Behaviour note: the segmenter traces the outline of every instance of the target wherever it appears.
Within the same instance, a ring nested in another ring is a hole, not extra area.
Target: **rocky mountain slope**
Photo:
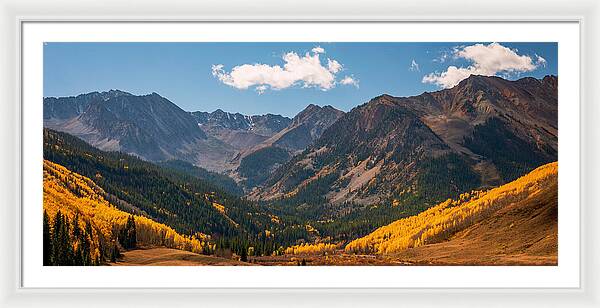
[[[290,125],[279,132],[261,144],[258,148],[270,146],[274,146],[285,149],[293,153],[304,150],[309,145],[320,137],[324,131],[342,116],[344,112],[328,105],[323,107],[311,104],[293,118]]]
[[[44,126],[77,136],[99,149],[110,151],[119,151],[137,156],[150,161],[162,161],[176,159],[187,161],[211,170],[222,170],[227,167],[227,163],[235,153],[235,149],[215,138],[207,135],[199,128],[195,119],[189,114],[168,100],[155,93],[139,96],[115,90],[107,92],[83,94],[76,97],[56,98],[44,98]]]
[[[124,152],[151,161],[181,160],[210,170],[233,174],[241,180],[254,176],[246,173],[241,176],[237,171],[245,156],[253,155],[247,163],[253,159],[266,166],[261,171],[273,170],[274,166],[285,162],[292,156],[302,150],[319,137],[325,129],[341,116],[342,112],[330,106],[322,107],[310,105],[293,119],[273,114],[247,116],[239,113],[228,113],[219,109],[213,112],[185,112],[168,100],[155,93],[139,96],[117,90],[104,92],[93,92],[72,97],[44,98],[44,126],[74,135],[103,150]],[[265,157],[278,150],[282,150],[286,153],[282,156]]]
[[[303,152],[276,170],[265,183],[265,187],[252,193],[251,198],[267,200],[291,198],[310,190],[325,197],[330,204],[343,203],[369,204],[384,202],[399,204],[417,198],[435,202],[470,189],[498,185],[510,181],[540,165],[557,159],[557,76],[548,76],[542,79],[525,78],[511,82],[498,77],[471,76],[453,88],[411,97],[401,98],[384,95],[375,98],[343,115]]]
[[[240,163],[235,176],[239,178],[243,178],[247,188],[252,188],[261,185],[276,168],[287,161],[292,157],[305,149],[322,135],[324,131],[342,116],[345,113],[330,106],[321,107],[313,104],[310,104],[302,111],[292,119],[289,125],[269,138],[251,148],[241,151],[233,161]]]
[[[253,115],[249,116],[238,113],[229,113],[218,109],[212,113],[196,111],[191,113],[202,130],[238,150],[243,150],[251,148],[264,141],[288,126],[292,119],[278,115],[269,114],[263,115]]]

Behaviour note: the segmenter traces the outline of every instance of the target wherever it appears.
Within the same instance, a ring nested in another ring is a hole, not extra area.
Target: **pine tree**
[[[47,213],[44,209],[43,218],[43,265],[48,266],[48,265],[52,265],[52,250],[53,252],[52,243],[52,234],[51,234],[49,218]]]
[[[120,253],[118,247],[119,246],[115,243],[113,243],[111,250],[110,261],[112,262],[116,262],[119,257],[120,257]]]
[[[69,223],[68,218],[58,211],[55,218],[53,229],[52,245],[53,249],[52,257],[53,261],[53,265],[73,265],[73,251],[70,239],[69,227]]]
[[[136,248],[137,237],[134,217],[130,214],[124,227],[120,230],[118,238],[119,242],[123,248],[127,249]]]
[[[129,248],[134,248],[136,247],[137,239],[137,234],[136,229],[135,220],[133,215],[130,215],[128,219],[128,236]]]
[[[87,230],[90,230],[89,225],[90,224],[86,223],[79,237],[79,247],[81,259],[81,265],[88,266],[88,265],[92,265],[91,254],[91,247],[89,231]]]
[[[241,252],[240,260],[243,262],[247,262],[248,260],[247,256],[248,258],[247,249],[244,247],[242,247]]]
[[[74,242],[76,244],[74,248],[74,253],[72,263],[77,266],[85,265],[82,248],[83,242],[81,238],[82,232],[79,226],[79,213],[76,214],[72,222],[72,230]]]

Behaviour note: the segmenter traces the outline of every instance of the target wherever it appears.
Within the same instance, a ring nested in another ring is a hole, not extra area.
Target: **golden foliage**
[[[212,202],[212,206],[219,212],[222,214],[226,214],[226,211],[224,206],[218,203],[214,202]]]
[[[449,199],[417,215],[398,220],[386,226],[381,227],[368,235],[350,242],[345,248],[346,252],[363,253],[375,253],[382,254],[398,252],[405,249],[439,242],[446,239],[455,233],[487,217],[502,207],[523,199],[530,195],[535,194],[558,179],[558,163],[554,162],[542,166],[512,182],[490,190],[486,192],[476,191],[461,194],[457,200]]]
[[[336,250],[337,246],[333,244],[324,243],[312,244],[306,244],[302,243],[302,244],[289,247],[285,249],[285,254],[310,254],[319,253],[332,252]]]
[[[271,220],[271,222],[278,224],[280,224],[280,219],[279,217],[275,215],[269,214],[269,216]]]
[[[108,240],[116,238],[115,231],[124,227],[130,214],[120,210],[105,200],[106,193],[90,179],[73,172],[62,166],[45,160],[44,167],[43,207],[52,219],[59,210],[71,220],[79,212],[81,225],[84,220],[93,225],[93,245],[96,250],[102,238]],[[202,253],[204,245],[208,245],[208,237],[202,234],[197,234],[193,236],[186,236],[178,233],[170,227],[139,215],[133,215],[135,220],[137,243],[143,245],[159,245],[198,253]]]

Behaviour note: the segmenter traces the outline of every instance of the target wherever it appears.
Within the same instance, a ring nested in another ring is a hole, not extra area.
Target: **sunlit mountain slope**
[[[49,226],[54,225],[58,211],[64,216],[60,219],[71,221],[67,231],[74,246],[77,241],[77,235],[74,227],[77,223],[81,230],[88,230],[87,234],[91,249],[92,260],[103,260],[108,259],[112,249],[119,243],[119,239],[130,218],[133,217],[135,225],[135,245],[157,245],[200,253],[209,248],[207,236],[199,233],[194,236],[184,236],[167,226],[142,216],[129,214],[116,208],[103,198],[107,194],[90,179],[73,172],[60,165],[44,160],[44,169],[43,208],[49,219]],[[73,219],[79,222],[73,224]]]
[[[448,200],[418,215],[398,220],[348,244],[344,250],[350,252],[361,253],[398,254],[408,260],[419,262],[476,263],[480,262],[489,263],[530,263],[555,263],[557,252],[557,226],[558,164],[554,162],[542,166],[512,182],[486,192],[480,191],[462,194],[458,200]]]

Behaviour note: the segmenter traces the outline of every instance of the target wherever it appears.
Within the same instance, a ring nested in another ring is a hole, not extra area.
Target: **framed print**
[[[266,18],[256,15],[231,19],[218,13],[187,19],[120,19],[18,18],[16,106],[5,106],[19,115],[6,121],[17,143],[3,164],[13,160],[17,178],[7,187],[7,228],[15,226],[6,251],[14,251],[15,290],[5,301],[18,306],[53,293],[78,296],[87,291],[138,299],[140,305],[167,303],[170,293],[177,292],[191,306],[201,294],[215,304],[227,292],[241,301],[280,295],[281,299],[321,294],[325,303],[348,305],[353,295],[374,293],[403,297],[418,305],[417,293],[426,292],[451,299],[473,291],[469,306],[491,299],[517,306],[539,302],[594,304],[595,285],[585,279],[598,270],[590,264],[594,190],[592,124],[587,120],[596,110],[587,103],[596,93],[587,74],[596,62],[591,59],[586,15],[516,20],[376,18],[309,18]],[[495,292],[511,293],[517,297],[508,300]]]
[[[423,24],[419,33],[405,35],[411,23],[250,23],[146,24],[142,30],[137,25],[84,23],[79,25],[35,23],[23,25],[24,58],[44,59],[41,67],[24,63],[24,131],[25,165],[33,165],[35,158],[44,163],[24,170],[24,184],[40,186],[23,199],[24,231],[23,248],[23,286],[66,286],[133,286],[244,287],[251,282],[268,287],[415,287],[415,274],[427,285],[445,286],[443,276],[451,276],[452,286],[578,287],[578,210],[561,211],[558,205],[577,199],[579,153],[577,125],[559,125],[578,122],[578,106],[562,107],[563,101],[577,100],[578,25],[574,23],[506,24],[498,32],[496,24],[477,23],[480,32],[463,33],[474,24]],[[43,91],[43,107],[29,100],[38,88]],[[442,25],[447,42],[432,41]],[[191,97],[171,98],[165,93],[192,92]],[[310,266],[294,269],[296,279],[286,279],[292,266]],[[108,90],[91,91],[97,84],[107,84]],[[362,275],[359,285],[345,276]],[[216,278],[194,282],[195,277],[209,275]],[[414,89],[421,88],[411,95],[394,94]],[[318,284],[307,277],[320,276]]]

